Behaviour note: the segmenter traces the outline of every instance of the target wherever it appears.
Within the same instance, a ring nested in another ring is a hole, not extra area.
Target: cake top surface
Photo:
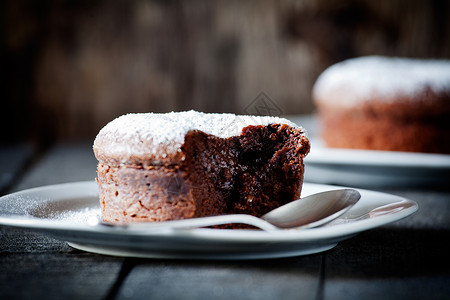
[[[375,98],[378,100],[391,101],[400,96],[410,98],[414,102],[414,96],[423,91],[429,89],[437,93],[450,93],[450,60],[415,59],[377,56],[366,56],[357,58],[349,59],[331,66],[320,75],[315,84],[313,90],[313,96],[316,100],[323,101],[333,101],[338,100],[344,104],[350,104],[356,101],[366,101]]]
[[[115,157],[126,163],[136,157],[148,156],[157,162],[163,163],[181,151],[185,136],[189,131],[198,130],[218,137],[225,138],[240,135],[243,128],[253,125],[285,124],[297,128],[302,128],[284,118],[264,116],[255,116],[228,114],[204,113],[191,110],[191,111],[163,113],[136,113],[124,115],[115,119],[102,128],[95,139],[93,148],[97,158],[101,161],[107,161],[109,157]]]

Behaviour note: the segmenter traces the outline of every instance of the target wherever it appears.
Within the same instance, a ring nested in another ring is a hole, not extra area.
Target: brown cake
[[[285,119],[272,117],[239,116],[231,114],[208,114],[192,111],[161,114],[152,113],[124,115],[107,124],[96,137],[93,148],[98,161],[98,181],[103,220],[113,223],[124,223],[146,221],[160,221],[234,213],[243,213],[259,216],[300,196],[304,170],[303,159],[309,151],[309,142],[303,129]]]
[[[370,56],[347,60],[332,66],[323,72],[316,82],[313,91],[313,97],[318,109],[318,113],[322,128],[322,136],[328,147],[420,152],[443,153],[450,153],[450,60],[426,60]]]

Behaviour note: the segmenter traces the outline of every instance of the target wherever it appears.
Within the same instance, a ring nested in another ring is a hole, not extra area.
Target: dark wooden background
[[[315,111],[310,96],[312,86],[318,75],[329,65],[350,57],[375,54],[427,58],[450,58],[450,2],[411,0],[369,1],[314,0],[308,1],[279,0],[223,1],[25,1],[5,0],[0,5],[0,78],[2,103],[0,143],[10,143],[32,138],[43,144],[63,139],[92,139],[101,127],[116,116],[129,112],[161,112],[192,109],[210,112],[241,112],[262,91],[274,102],[283,114],[306,114]]]

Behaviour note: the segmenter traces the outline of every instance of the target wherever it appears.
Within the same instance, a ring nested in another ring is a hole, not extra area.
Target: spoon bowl
[[[296,200],[277,208],[262,216],[261,218],[275,226],[280,228],[311,227],[317,227],[325,224],[337,218],[349,210],[362,197],[358,191],[351,189],[342,189],[340,190],[335,190],[318,193]]]
[[[251,225],[265,231],[273,231],[296,228],[311,228],[320,226],[332,221],[340,216],[350,209],[361,197],[358,191],[350,189],[343,189],[339,190],[333,190],[315,194],[298,199],[275,209],[264,215],[260,218],[250,215],[242,214],[234,214],[204,217],[161,222],[145,223],[136,223],[124,225],[118,225],[104,222],[98,218],[88,220],[88,224],[92,226],[102,225],[112,228],[126,228],[132,230],[142,231],[159,230],[170,230],[188,228],[194,228],[228,224],[244,224]]]

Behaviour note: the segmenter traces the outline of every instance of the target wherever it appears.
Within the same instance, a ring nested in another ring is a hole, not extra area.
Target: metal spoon
[[[323,192],[298,199],[275,209],[264,215],[259,218],[251,215],[241,214],[234,214],[214,216],[159,222],[135,223],[124,225],[116,225],[104,222],[97,219],[88,221],[90,225],[105,225],[111,227],[125,227],[134,230],[143,230],[141,231],[186,228],[193,228],[227,224],[244,224],[251,225],[266,231],[273,231],[291,228],[311,228],[323,225],[339,217],[347,211],[362,197],[358,191],[350,189],[342,189]]]

